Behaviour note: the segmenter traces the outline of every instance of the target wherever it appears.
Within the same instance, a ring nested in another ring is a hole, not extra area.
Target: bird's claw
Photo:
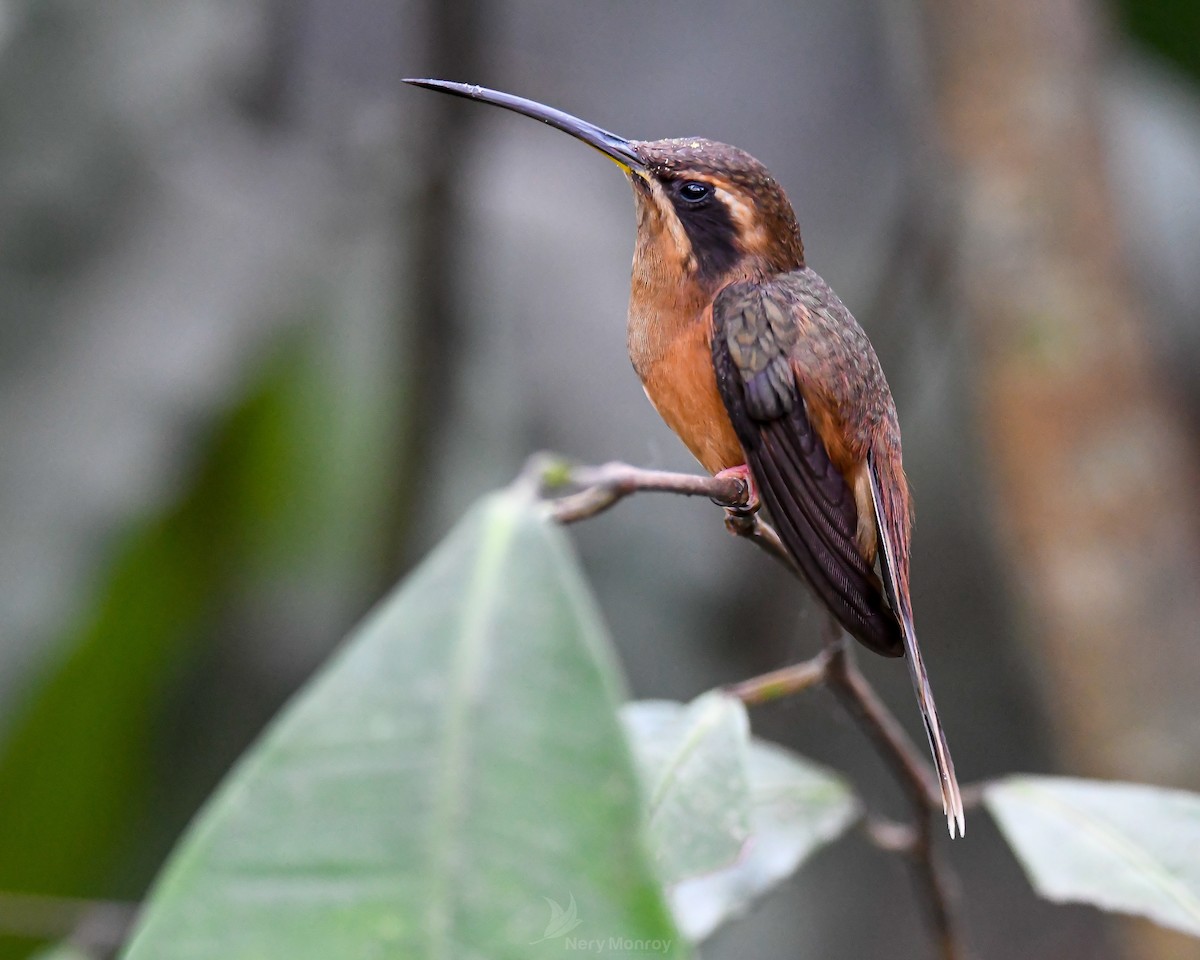
[[[745,464],[723,470],[714,475],[716,479],[722,480],[731,479],[738,481],[740,488],[738,499],[729,501],[713,498],[713,502],[724,508],[726,512],[726,525],[732,529],[731,524],[743,521],[757,513],[761,503],[753,476]]]

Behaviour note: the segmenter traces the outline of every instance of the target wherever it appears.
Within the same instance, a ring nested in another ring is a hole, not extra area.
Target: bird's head
[[[472,85],[439,80],[413,79],[407,83],[496,105],[544,122],[587,143],[617,163],[632,181],[638,215],[638,257],[649,257],[684,280],[715,289],[733,279],[787,272],[804,266],[803,246],[794,212],[783,189],[760,162],[739,148],[698,137],[649,141],[628,140],[558,110],[527,99]]]

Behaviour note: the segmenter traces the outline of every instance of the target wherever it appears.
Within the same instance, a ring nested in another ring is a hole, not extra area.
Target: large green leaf
[[[643,846],[637,778],[616,715],[618,692],[605,634],[561,534],[520,496],[511,493],[487,499],[359,630],[327,669],[291,704],[232,774],[176,852],[155,891],[125,960],[305,958],[560,958],[570,939],[653,945],[665,956],[685,956]]]
[[[1038,893],[1049,900],[1083,902],[1110,910],[1140,914],[1166,926],[1200,936],[1200,795],[1156,787],[1061,778],[1023,776],[1006,779],[986,787],[985,801]]]
[[[660,701],[628,703],[621,713],[643,773],[653,827],[656,816],[662,823],[650,832],[656,859],[670,890],[671,905],[677,922],[689,940],[701,941],[726,921],[742,914],[756,900],[798,869],[811,853],[838,837],[859,815],[859,804],[845,782],[831,772],[770,743],[751,738],[743,704],[726,694],[708,693],[689,705]]]

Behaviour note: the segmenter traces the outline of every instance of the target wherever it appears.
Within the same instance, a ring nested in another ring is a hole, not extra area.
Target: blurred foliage
[[[376,457],[356,444],[381,449],[370,420],[355,408],[355,392],[338,383],[311,329],[282,346],[253,377],[243,399],[226,414],[199,449],[185,489],[174,503],[137,523],[120,538],[86,613],[60,642],[61,658],[14,719],[0,752],[0,889],[78,896],[112,895],[107,880],[137,840],[157,742],[155,720],[187,660],[217,638],[223,615],[254,587],[304,574],[315,558],[344,578],[379,559],[370,518],[378,515]],[[23,956],[28,946],[0,941],[0,956]]]
[[[1193,80],[1200,82],[1200,3],[1195,0],[1118,0],[1117,4],[1121,18],[1128,33],[1143,44],[1173,62],[1187,72]]]

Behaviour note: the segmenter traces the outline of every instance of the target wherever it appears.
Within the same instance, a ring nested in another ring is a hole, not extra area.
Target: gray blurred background
[[[914,567],[916,617],[962,777],[969,782],[1018,770],[1109,777],[1200,789],[1195,700],[1200,666],[1200,530],[1196,478],[1200,402],[1200,5],[1192,0],[954,0],[559,4],[532,0],[109,0],[0,0],[0,934],[0,956],[25,957],[39,936],[65,935],[71,897],[137,901],[176,835],[231,762],[347,629],[485,491],[508,482],[533,450],[691,471],[695,465],[646,403],[623,349],[633,222],[628,186],[611,166],[573,140],[524,119],[403,86],[401,76],[445,76],[539,98],[631,138],[701,135],[742,145],[765,162],[791,194],[812,266],[835,287],[872,336],[897,399],[917,506]],[[633,695],[683,699],[813,653],[820,621],[802,590],[723,529],[717,507],[648,495],[572,531],[619,645]],[[716,936],[706,958],[924,958],[930,952],[904,865],[855,836],[826,851],[750,917]],[[967,838],[945,851],[961,874],[959,902],[974,952],[984,958],[1198,958],[1198,942],[1036,900],[984,814],[972,813]],[[754,715],[758,731],[847,771],[884,812],[904,811],[874,756],[822,691]],[[912,731],[917,721],[903,668],[864,656],[863,665]],[[51,895],[36,912],[15,894]]]

